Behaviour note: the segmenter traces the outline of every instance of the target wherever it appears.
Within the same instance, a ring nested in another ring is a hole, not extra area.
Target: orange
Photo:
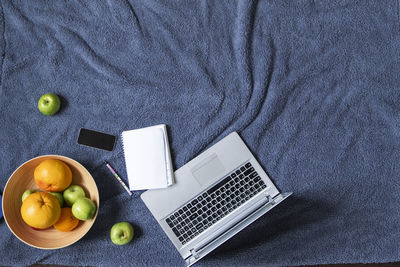
[[[61,214],[61,210],[59,202],[56,197],[46,192],[36,192],[31,194],[26,198],[22,204],[21,209],[21,216],[25,223],[32,227],[39,229],[44,229],[48,228],[54,224],[59,219]]]
[[[67,232],[72,230],[77,227],[78,223],[79,225],[79,220],[73,216],[72,211],[73,210],[69,207],[66,207],[61,209],[61,215],[58,221],[53,225],[56,230],[63,232]]]
[[[72,180],[72,173],[70,168],[63,162],[59,160],[55,159],[48,159],[43,161],[35,168],[34,173],[34,179],[36,184],[42,189],[48,191],[55,192],[59,192],[65,189],[71,184]]]

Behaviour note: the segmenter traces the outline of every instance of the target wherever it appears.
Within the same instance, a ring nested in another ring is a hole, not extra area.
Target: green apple
[[[134,235],[134,230],[132,226],[129,222],[118,222],[112,226],[110,233],[111,240],[114,244],[119,245],[124,245],[130,242],[132,239]]]
[[[78,185],[70,185],[63,193],[63,197],[65,201],[65,202],[68,206],[72,206],[76,200],[82,197],[85,197],[85,193],[82,187]]]
[[[96,212],[96,206],[94,202],[88,198],[84,197],[80,197],[80,198],[76,200],[72,206],[72,213],[77,219],[82,220],[89,220],[93,218]]]
[[[60,203],[60,207],[62,208],[64,204],[64,199],[62,194],[58,192],[48,192],[51,194],[55,196],[59,202]]]
[[[22,195],[22,202],[31,194],[36,192],[36,190],[30,190],[28,189],[27,191],[26,189]]]
[[[48,93],[41,96],[38,102],[38,108],[41,113],[48,116],[53,115],[60,109],[61,103],[59,96],[53,93]]]

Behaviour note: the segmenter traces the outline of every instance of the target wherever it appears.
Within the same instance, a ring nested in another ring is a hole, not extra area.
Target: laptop
[[[143,193],[141,197],[145,204],[176,248],[189,267],[267,212],[287,198],[292,193],[280,193],[237,133],[233,132],[206,150],[183,166],[174,172],[176,184],[164,189],[150,190]]]

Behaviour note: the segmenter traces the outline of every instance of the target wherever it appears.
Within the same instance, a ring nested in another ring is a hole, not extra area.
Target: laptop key
[[[245,166],[246,168],[250,168],[252,166],[250,162],[248,162]]]
[[[244,172],[244,175],[247,176],[252,173],[255,169],[252,167],[250,168]]]
[[[198,215],[197,213],[193,213],[189,218],[190,220],[194,220]]]
[[[191,214],[192,213],[196,212],[197,208],[196,207],[192,207],[190,210]]]
[[[197,230],[198,230],[204,226],[202,225],[204,224],[200,223],[195,226]]]
[[[172,228],[172,230],[177,237],[181,236],[180,235],[179,231],[175,228]]]
[[[243,172],[246,170],[246,167],[243,166],[239,169]]]
[[[249,177],[249,178],[253,178],[257,176],[258,175],[257,172],[254,172],[250,174]]]
[[[219,182],[208,190],[207,193],[210,195],[211,194],[223,185],[230,180],[230,177],[229,176],[223,179],[223,180]]]

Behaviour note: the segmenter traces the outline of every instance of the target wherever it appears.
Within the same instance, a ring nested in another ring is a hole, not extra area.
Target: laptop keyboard
[[[182,244],[185,244],[199,234],[230,213],[266,187],[264,181],[260,178],[252,165],[248,162],[231,173],[225,178],[202,193],[198,195],[166,218],[166,221]]]

